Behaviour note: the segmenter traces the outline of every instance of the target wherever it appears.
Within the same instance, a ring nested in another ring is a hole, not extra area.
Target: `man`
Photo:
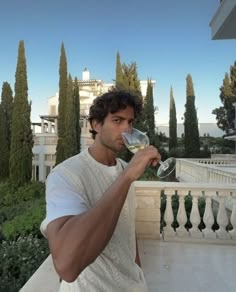
[[[137,152],[128,164],[117,158],[117,154],[124,148],[121,132],[132,130],[132,124],[135,118],[141,111],[142,107],[139,98],[123,91],[112,91],[96,98],[91,106],[89,116],[94,141],[93,145],[74,157],[68,159],[53,169],[47,179],[46,188],[47,216],[42,225],[42,231],[48,239],[51,253],[56,271],[62,279],[60,291],[104,292],[127,291],[147,291],[143,273],[139,265],[137,248],[135,236],[135,200],[133,192],[128,193],[131,184],[143,174],[147,166],[156,165],[160,159],[157,149],[151,146]]]

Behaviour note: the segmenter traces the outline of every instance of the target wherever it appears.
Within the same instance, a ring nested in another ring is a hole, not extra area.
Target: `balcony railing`
[[[201,184],[157,182],[150,182],[138,181],[133,185],[138,204],[136,221],[138,238],[153,238],[160,239],[160,233],[164,240],[178,240],[204,242],[225,243],[236,244],[236,184],[226,185]],[[232,203],[232,212],[228,215],[225,203],[226,199],[230,199]],[[190,198],[190,203],[192,206],[190,210],[186,210],[186,197]],[[201,218],[199,207],[200,202],[204,204],[204,210]],[[173,210],[173,195],[177,200],[177,208]],[[219,202],[219,208],[216,210],[213,203],[215,200]],[[212,229],[213,225],[218,226],[216,230]],[[199,226],[201,222],[203,227],[200,231]],[[177,228],[173,227],[174,223],[179,226]],[[162,233],[161,225],[164,225]],[[166,205],[165,209],[162,205]]]
[[[178,241],[204,243],[225,244],[236,245],[236,184],[225,185],[186,183],[158,182],[142,181],[136,181],[132,186],[130,191],[135,193],[137,201],[136,230],[138,239],[154,239],[168,241]],[[50,257],[49,257],[21,290],[21,292],[36,291],[42,291],[37,289],[45,277],[45,273],[50,278],[48,274],[52,274],[51,282],[47,284],[47,288],[44,292],[54,291],[59,284],[57,276],[55,274]],[[231,197],[232,205],[232,211],[226,212],[225,199]],[[186,207],[186,198],[189,197],[192,205],[189,211]],[[219,202],[219,207],[215,209],[213,202],[216,197]],[[201,213],[199,204],[203,202],[205,205]],[[177,201],[176,208],[174,208],[174,196]]]
[[[176,167],[176,177],[181,181],[203,183],[215,183],[219,184],[236,183],[236,160],[211,159],[178,159]]]

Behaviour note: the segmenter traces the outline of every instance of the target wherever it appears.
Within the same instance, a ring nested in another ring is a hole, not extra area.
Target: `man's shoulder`
[[[85,161],[84,162],[86,154],[84,150],[83,151],[65,160],[53,168],[52,173],[62,173],[66,172],[73,173],[78,173]]]

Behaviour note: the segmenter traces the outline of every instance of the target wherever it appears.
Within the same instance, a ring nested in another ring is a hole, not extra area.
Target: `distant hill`
[[[198,124],[199,128],[199,132],[200,136],[204,136],[204,134],[208,135],[208,134],[212,137],[222,137],[225,133],[220,129],[219,129],[215,123],[200,123]],[[161,124],[157,125],[158,129],[159,132],[161,132],[165,133],[166,136],[169,137],[169,125],[167,124]],[[184,132],[184,125],[179,123],[177,125],[177,136],[180,137],[181,137]]]

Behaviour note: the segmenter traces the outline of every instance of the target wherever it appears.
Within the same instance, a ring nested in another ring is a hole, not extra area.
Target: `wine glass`
[[[138,150],[143,149],[149,145],[149,139],[145,132],[143,132],[133,127],[131,132],[122,132],[122,135],[124,143],[128,150],[132,152],[132,153],[136,153]],[[176,160],[174,157],[170,157],[163,162],[164,161],[159,161],[160,166],[159,167],[157,171],[157,176],[160,178],[164,178],[171,174],[175,168],[176,164]]]

